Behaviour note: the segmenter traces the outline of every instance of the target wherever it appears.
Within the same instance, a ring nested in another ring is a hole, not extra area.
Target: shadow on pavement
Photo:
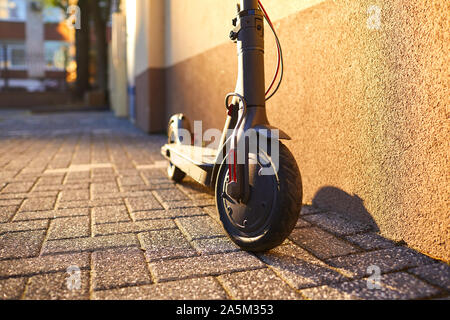
[[[364,201],[357,195],[351,195],[344,191],[338,188],[330,186],[324,186],[315,195],[312,202],[313,206],[323,209],[341,213],[345,213],[348,218],[352,218],[367,224],[373,228],[373,231],[379,232],[380,231],[376,223],[369,212],[367,210],[364,205]]]

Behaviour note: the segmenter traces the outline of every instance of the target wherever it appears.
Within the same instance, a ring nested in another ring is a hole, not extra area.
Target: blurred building
[[[302,173],[304,188],[304,202],[345,213],[350,219],[370,221],[384,236],[398,240],[434,257],[450,261],[450,217],[448,210],[449,181],[448,132],[448,33],[450,5],[448,1],[395,0],[262,0],[276,27],[283,49],[285,61],[285,77],[279,93],[266,105],[271,123],[287,132],[294,139],[286,142],[296,158]],[[126,60],[129,110],[137,126],[148,132],[164,132],[169,117],[175,113],[183,112],[192,120],[203,120],[203,129],[223,127],[225,117],[224,96],[234,90],[237,73],[236,47],[228,37],[236,11],[235,0],[122,0],[123,14],[126,19]],[[276,63],[275,44],[270,30],[266,27],[266,82],[271,80]],[[332,219],[323,221],[332,225]]]
[[[64,88],[66,81],[66,69],[72,64],[75,51],[73,47],[74,33],[65,23],[66,15],[62,9],[54,7],[44,7],[41,1],[23,0],[0,0],[0,90],[19,90],[36,91],[59,90]]]

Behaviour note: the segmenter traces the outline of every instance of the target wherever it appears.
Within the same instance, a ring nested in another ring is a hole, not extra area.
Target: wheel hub
[[[225,210],[229,220],[236,229],[243,231],[247,234],[255,233],[259,233],[265,228],[272,213],[276,196],[278,184],[274,175],[259,175],[258,173],[262,167],[258,164],[248,166],[249,167],[250,197],[248,203],[244,204],[234,199],[227,193],[230,184],[227,171],[227,177],[223,186],[222,199]]]

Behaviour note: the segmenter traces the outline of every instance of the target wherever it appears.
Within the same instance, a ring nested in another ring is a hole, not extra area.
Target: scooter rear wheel
[[[178,183],[182,181],[185,177],[186,173],[181,170],[177,167],[171,162],[169,162],[167,170],[167,172],[169,179],[173,181]],[[176,131],[174,126],[176,125],[175,122],[171,122],[170,124],[169,122],[168,133],[168,143],[170,144],[177,143]]]
[[[229,176],[229,167],[225,158],[220,168],[216,182],[215,195],[217,208],[223,227],[233,242],[244,250],[254,252],[263,252],[278,246],[289,236],[296,224],[300,213],[302,201],[302,185],[300,173],[296,162],[290,151],[280,141],[279,148],[279,171],[272,175],[260,175],[261,170],[268,167],[275,168],[271,156],[261,151],[259,158],[254,154],[249,154],[249,158],[254,159],[256,163],[249,165],[250,199],[247,203],[243,204],[233,199],[226,193]]]

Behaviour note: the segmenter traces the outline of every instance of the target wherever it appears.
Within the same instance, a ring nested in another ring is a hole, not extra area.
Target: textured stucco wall
[[[449,167],[448,76],[448,58],[449,2],[443,1],[328,1],[279,22],[280,38],[285,45],[287,71],[283,89],[268,106],[270,120],[296,138],[288,144],[294,153],[303,173],[306,201],[347,212],[372,221],[385,236],[406,242],[410,245],[432,256],[450,261]],[[367,29],[368,7],[375,4],[382,9],[380,30]],[[268,50],[269,62],[274,59]]]
[[[412,247],[434,257],[450,261],[449,171],[448,71],[449,17],[450,2],[438,0],[333,0],[311,2],[309,6],[294,5],[281,9],[284,1],[264,1],[269,12],[278,12],[276,25],[285,54],[285,79],[280,91],[268,104],[268,116],[273,125],[280,127],[293,137],[287,144],[294,154],[302,171],[305,201],[336,210],[372,223],[386,237],[407,242]],[[165,101],[166,119],[174,112],[184,112],[193,120],[204,120],[204,128],[212,127],[221,128],[225,115],[223,101],[225,94],[233,90],[236,76],[236,53],[234,44],[222,42],[215,44],[206,36],[200,40],[209,42],[209,46],[181,49],[185,43],[197,43],[199,34],[191,31],[205,28],[204,19],[190,20],[182,34],[180,30],[173,37],[177,19],[166,28],[166,42]],[[271,34],[266,32],[267,82],[271,79],[275,57],[274,43]],[[367,27],[368,9],[373,4],[381,8],[381,28],[373,31]],[[223,22],[207,26],[211,35],[222,34]],[[230,22],[228,16],[220,21]],[[174,14],[165,21],[173,21]]]

